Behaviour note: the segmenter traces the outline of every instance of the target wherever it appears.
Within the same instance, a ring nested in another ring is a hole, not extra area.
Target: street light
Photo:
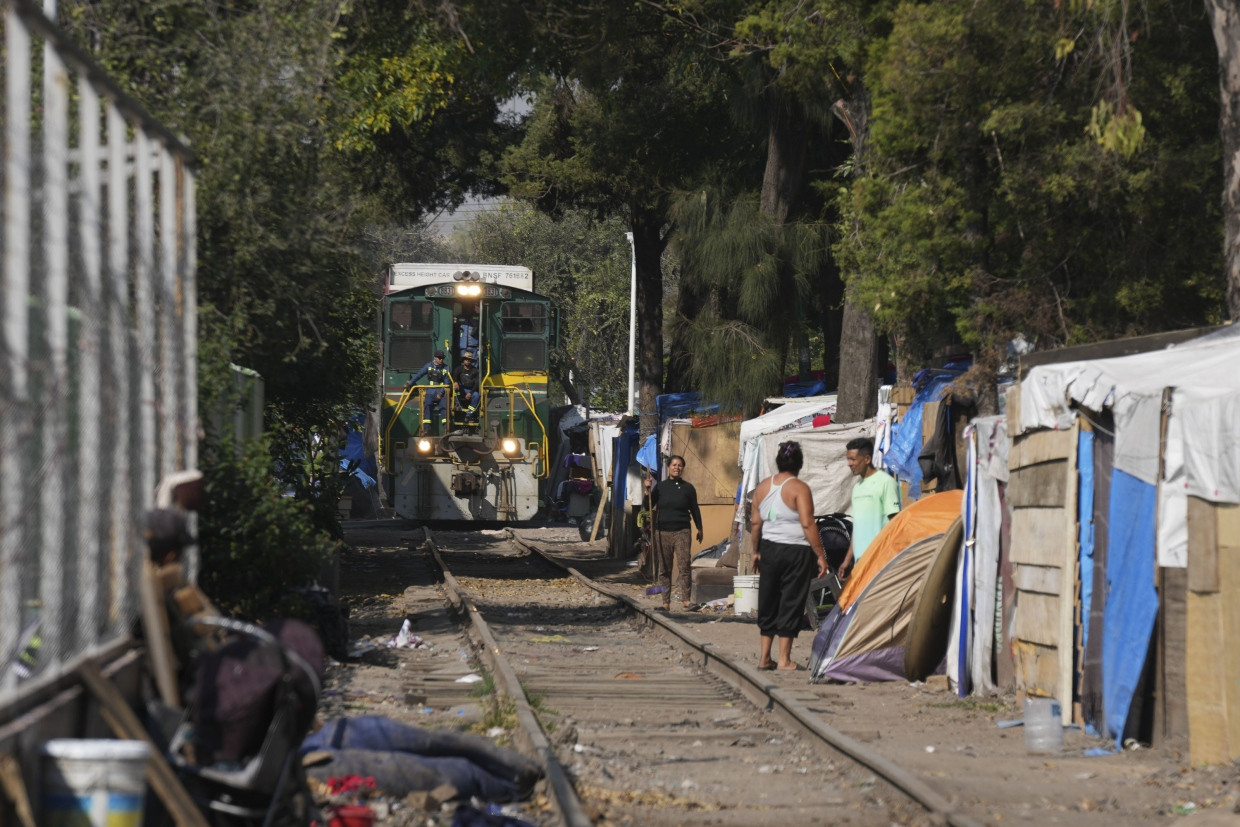
[[[632,415],[634,408],[635,386],[634,388],[635,370],[636,305],[636,260],[634,236],[632,232],[627,232],[626,237],[630,244],[631,254],[630,314],[629,335],[629,366],[628,377],[627,414]]]

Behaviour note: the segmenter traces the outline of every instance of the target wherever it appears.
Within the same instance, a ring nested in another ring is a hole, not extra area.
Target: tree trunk
[[[877,391],[879,383],[878,339],[869,313],[846,297],[844,306],[839,349],[839,378],[836,420],[840,422],[856,422],[872,417],[877,411]],[[863,174],[866,141],[868,134],[869,96],[859,81],[854,86],[854,93],[850,101],[839,101],[833,111],[844,122],[853,138],[854,154],[856,158],[855,175]]]
[[[794,212],[804,185],[808,140],[808,126],[804,110],[798,103],[776,94],[770,108],[767,154],[760,204],[761,212],[779,225],[785,224]]]
[[[841,358],[840,379],[835,420],[844,423],[859,422],[874,416],[877,411],[878,361],[878,342],[870,316],[848,299],[844,305],[840,350]]]
[[[1220,127],[1224,159],[1223,209],[1225,225],[1225,268],[1227,279],[1227,301],[1229,316],[1233,321],[1240,320],[1240,0],[1206,0],[1205,4],[1209,15],[1219,55],[1220,98],[1221,102]]]
[[[635,382],[638,394],[637,410],[640,418],[640,434],[643,440],[657,431],[656,399],[663,389],[663,298],[661,260],[667,237],[662,232],[666,220],[659,213],[635,207],[631,213],[631,225],[633,233],[636,268],[636,327]]]

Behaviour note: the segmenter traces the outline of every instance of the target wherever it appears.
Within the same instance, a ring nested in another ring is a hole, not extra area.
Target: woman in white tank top
[[[800,631],[809,587],[816,569],[818,578],[825,576],[828,567],[815,522],[812,492],[797,476],[803,464],[803,455],[798,442],[780,443],[776,458],[777,473],[759,483],[754,492],[751,519],[754,571],[760,575],[757,618],[760,635],[759,669],[793,670],[799,667],[791,659],[792,642]],[[771,651],[775,638],[779,639],[778,662],[772,660]]]

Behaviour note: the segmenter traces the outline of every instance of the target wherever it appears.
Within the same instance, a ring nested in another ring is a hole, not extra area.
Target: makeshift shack
[[[1232,326],[1207,333],[1188,331],[1090,348],[1088,352],[1022,360],[1021,386],[1008,397],[1008,425],[1014,430],[1008,491],[1012,508],[1011,553],[1015,594],[1011,624],[1018,686],[1060,699],[1066,721],[1075,718],[1115,739],[1159,740],[1188,736],[1192,763],[1231,761],[1240,755],[1240,603],[1226,591],[1240,583],[1240,370],[1240,328]]]

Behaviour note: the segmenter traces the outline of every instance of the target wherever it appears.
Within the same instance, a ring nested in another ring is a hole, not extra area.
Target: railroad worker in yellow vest
[[[433,359],[425,365],[415,374],[410,377],[406,387],[411,387],[424,377],[428,379],[428,385],[437,386],[425,392],[425,404],[424,419],[433,425],[436,421],[436,412],[439,420],[447,420],[447,408],[446,387],[451,381],[451,376],[448,368],[444,361],[445,355],[444,350],[436,350]]]
[[[855,438],[846,445],[846,461],[853,475],[860,477],[851,492],[852,541],[848,553],[838,571],[840,578],[846,578],[853,564],[862,557],[881,529],[901,508],[898,484],[894,478],[873,466],[873,441],[868,438]]]
[[[809,588],[816,569],[818,577],[824,577],[828,569],[825,553],[814,517],[813,495],[809,486],[797,478],[805,460],[798,442],[790,441],[780,444],[775,459],[777,473],[761,481],[754,490],[751,523],[754,568],[759,575],[757,618],[760,635],[759,670],[794,670],[798,667],[791,659],[792,645],[802,626]],[[775,637],[779,638],[778,663],[770,656]]]
[[[703,524],[695,487],[682,478],[686,460],[678,455],[672,455],[668,464],[668,477],[655,485],[651,492],[654,549],[658,566],[658,584],[667,588],[663,593],[663,610],[669,610],[671,600],[671,575],[674,567],[684,609],[692,611],[695,607],[691,600],[690,520],[696,528],[696,537],[699,544],[703,538]]]
[[[453,374],[452,380],[455,392],[459,394],[459,403],[468,421],[476,421],[480,399],[480,380],[479,371],[475,364],[472,351],[466,351],[462,356],[462,362]]]

